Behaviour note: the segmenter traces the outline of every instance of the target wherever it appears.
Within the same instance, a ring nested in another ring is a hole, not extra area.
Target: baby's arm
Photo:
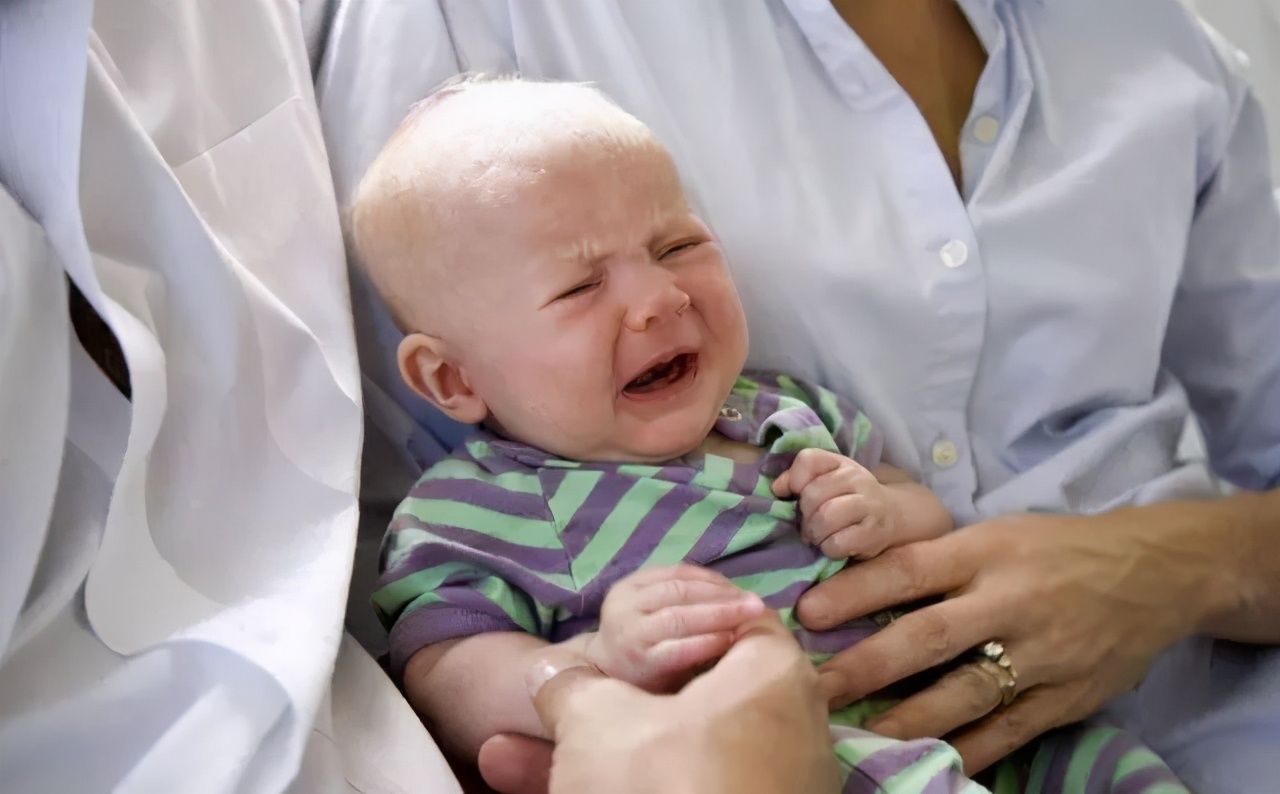
[[[721,575],[687,564],[673,567],[645,569],[622,580],[611,588],[602,608],[600,630],[559,643],[558,651],[574,654],[606,674],[651,691],[667,691],[677,688],[703,665],[720,657],[733,643],[735,631],[764,612],[764,604],[757,596],[742,591]],[[432,729],[433,736],[452,752],[474,760],[482,743],[497,733],[512,732],[546,739],[527,692],[526,675],[548,652],[549,644],[539,637],[517,632],[493,632],[435,644],[414,653],[406,667],[404,680],[407,699]]]
[[[797,497],[801,516],[801,529],[805,539],[833,559],[865,559],[876,556],[889,548],[941,536],[953,528],[953,522],[947,510],[929,489],[913,481],[904,472],[888,466],[880,466],[873,472],[844,455],[816,448],[800,451],[790,468],[775,480],[772,491],[780,498]]]
[[[549,644],[541,638],[521,632],[491,632],[434,644],[416,652],[406,665],[404,679],[405,696],[431,730],[433,737],[452,753],[467,759],[475,759],[482,743],[497,733],[511,732],[544,738],[542,724],[532,707],[525,681],[526,673],[547,650]],[[561,644],[580,649],[586,645],[587,636],[583,635]]]

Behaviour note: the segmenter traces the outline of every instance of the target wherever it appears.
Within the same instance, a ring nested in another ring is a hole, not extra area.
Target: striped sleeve
[[[814,411],[832,437],[839,452],[867,467],[873,467],[882,462],[883,442],[881,434],[868,417],[849,400],[818,384],[788,375],[774,372],[753,372],[749,375],[764,390],[776,390],[784,397],[799,401]]]
[[[463,453],[430,469],[399,506],[382,544],[379,585],[373,596],[374,608],[389,633],[392,671],[398,676],[413,653],[436,642],[495,631],[520,631],[548,637],[556,604],[573,592],[567,559],[534,471],[509,471],[494,475]]]

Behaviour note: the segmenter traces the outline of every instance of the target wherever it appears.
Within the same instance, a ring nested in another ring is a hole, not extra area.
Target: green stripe
[[[1122,755],[1118,762],[1113,782],[1118,783],[1132,773],[1156,766],[1164,766],[1162,760],[1146,747],[1136,747]]]
[[[761,384],[757,381],[748,378],[740,375],[735,382],[731,392],[750,402],[754,401],[761,389]]]
[[[818,411],[825,424],[828,426],[830,434],[834,437],[838,436],[844,423],[844,418],[840,410],[837,398],[831,391],[824,389],[819,389]]]
[[[641,520],[651,512],[658,501],[675,487],[675,483],[657,480],[644,479],[636,481],[606,518],[582,551],[572,562],[572,571],[581,588],[593,580],[614,557],[634,531]]]
[[[1025,794],[1040,794],[1044,787],[1054,753],[1043,745],[1038,748],[1033,757]]]
[[[917,792],[923,792],[933,779],[953,766],[960,767],[959,755],[949,745],[941,744],[922,758],[905,769],[882,782],[883,788],[896,794],[913,794]]]
[[[827,560],[819,560],[805,567],[770,571],[736,577],[732,581],[739,587],[766,598],[782,590],[798,581],[812,582],[816,573],[826,565]]]
[[[618,466],[616,470],[618,474],[639,478],[651,478],[662,472],[663,467],[643,464],[623,464]]]
[[[851,767],[857,765],[871,755],[881,750],[895,748],[901,746],[901,740],[887,738],[872,734],[866,734],[853,737],[844,738],[836,742],[833,749],[840,760]]]
[[[599,471],[589,471],[585,470],[566,473],[555,493],[548,501],[548,505],[561,531],[578,511],[604,475]]]
[[[433,465],[420,481],[443,479],[469,479],[490,483],[510,491],[529,494],[541,493],[541,485],[537,475],[520,472],[510,472],[499,474],[492,474],[476,464],[468,461],[450,458]]]
[[[717,455],[707,455],[704,460],[702,468],[692,480],[692,484],[711,490],[726,491],[730,484],[735,468],[735,464],[731,459]]]
[[[644,566],[663,565],[672,565],[683,560],[705,533],[711,523],[720,513],[742,501],[743,497],[735,495],[736,499],[727,504],[722,494],[712,493],[687,509],[683,513],[658,544],[646,562]]]
[[[853,440],[853,448],[850,454],[851,456],[855,455],[865,447],[870,437],[872,429],[872,424],[869,418],[864,414],[860,412],[854,417]]]
[[[1074,738],[1070,759],[1064,781],[1064,791],[1084,791],[1090,774],[1100,752],[1106,743],[1119,732],[1113,728],[1093,728],[1088,730],[1081,736]]]
[[[407,513],[425,522],[456,527],[481,533],[511,543],[543,549],[560,548],[561,544],[552,524],[542,519],[533,519],[509,515],[502,512],[475,505],[443,499],[418,499],[410,497],[404,500],[398,512]]]
[[[829,430],[824,426],[818,425],[787,432],[779,437],[772,445],[770,451],[776,454],[782,454],[796,452],[810,448],[815,448],[835,452],[839,451],[836,446]]]
[[[777,381],[780,391],[785,395],[808,406],[810,402],[810,397],[790,376],[784,375],[778,375]]]
[[[499,608],[518,625],[526,631],[532,634],[539,634],[538,628],[533,614],[528,605],[518,599],[512,587],[497,577],[491,576],[472,584],[472,588],[478,591]]]
[[[404,606],[422,594],[436,590],[445,579],[456,573],[476,570],[472,565],[461,562],[451,562],[416,571],[389,583],[374,592],[371,599],[379,611],[392,616],[401,610]]]
[[[778,520],[775,516],[765,513],[751,513],[746,518],[726,547],[721,557],[726,557],[739,552],[756,544],[773,532]]]

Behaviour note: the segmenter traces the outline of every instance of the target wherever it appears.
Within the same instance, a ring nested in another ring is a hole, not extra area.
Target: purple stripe
[[[680,465],[663,466],[651,479],[685,485],[690,484],[700,471],[692,466]]]
[[[1175,776],[1173,772],[1162,764],[1158,764],[1134,772],[1126,776],[1113,787],[1114,794],[1139,794],[1158,784],[1170,784],[1187,790],[1180,780]]]
[[[587,614],[598,610],[609,587],[620,578],[641,568],[654,549],[660,544],[677,520],[691,507],[703,499],[705,494],[701,489],[677,487],[664,494],[641,520],[616,554],[602,569],[598,576],[582,589],[583,604],[580,613]]]
[[[720,557],[731,540],[736,536],[751,513],[744,502],[732,508],[723,511],[712,520],[703,534],[695,544],[686,557],[688,561],[705,564]]]
[[[590,541],[600,530],[605,520],[638,481],[615,474],[604,473],[581,505],[571,517],[557,517],[563,522],[564,518],[568,518],[567,523],[563,523],[562,542],[571,559],[576,559],[582,552]]]
[[[836,654],[867,638],[878,631],[879,627],[872,622],[867,621],[854,625],[850,625],[822,632],[813,632],[798,627],[793,633],[802,649],[808,654]]]
[[[878,783],[856,767],[852,767],[842,786],[842,794],[881,794],[884,790]]]
[[[762,423],[778,411],[780,404],[780,394],[776,390],[776,386],[772,385],[766,386],[762,383],[762,387],[757,393],[753,402],[752,413],[757,422]]]
[[[1062,794],[1066,777],[1076,742],[1065,736],[1058,735],[1041,747],[1040,752],[1050,748],[1052,754],[1045,776],[1042,790],[1043,794]]]
[[[954,794],[965,790],[971,781],[965,777],[963,770],[953,763],[940,771],[932,778],[921,791],[921,794]],[[957,755],[956,760],[960,760]]]
[[[516,562],[523,568],[546,573],[568,574],[568,559],[564,550],[557,548],[541,548],[510,542],[482,532],[444,524],[430,523],[417,526],[436,537],[462,545],[478,553]],[[414,562],[414,553],[423,548],[435,545],[429,539],[414,547],[395,568],[398,572],[407,560],[411,562],[415,571],[424,567]]]
[[[586,615],[565,620],[555,623],[551,630],[550,641],[558,643],[572,638],[582,633],[597,630],[599,623],[598,615]]]
[[[728,487],[731,492],[749,496],[753,495],[760,476],[760,464],[756,463],[735,463],[733,472]]]
[[[540,603],[553,606],[577,601],[577,594],[549,583],[529,571],[527,567],[508,558],[491,554],[472,548],[462,548],[433,543],[423,543],[413,548],[395,568],[385,572],[379,577],[378,584],[379,589],[412,573],[448,563],[461,562],[477,567],[479,575],[492,574],[518,587]]]
[[[392,675],[397,679],[401,678],[405,666],[414,653],[426,646],[454,638],[495,631],[524,631],[507,617],[483,612],[472,612],[439,605],[432,605],[412,611],[396,622],[390,631],[389,646]]]
[[[419,481],[408,494],[411,498],[446,500],[480,507],[516,517],[546,520],[550,518],[545,501],[541,494],[536,494],[516,492],[495,484],[474,479],[447,479],[443,478]]]
[[[857,764],[856,768],[882,784],[891,777],[910,767],[932,752],[939,743],[937,739],[909,741],[874,752]]]
[[[1118,731],[1108,739],[1099,752],[1091,769],[1085,788],[1085,794],[1109,794],[1117,772],[1119,763],[1125,754],[1140,746],[1133,737]]]
[[[790,570],[811,565],[822,558],[821,551],[804,543],[799,538],[791,524],[779,521],[773,530],[755,546],[716,562],[714,570],[728,577],[733,578],[765,572]]]
[[[798,581],[769,596],[763,597],[764,604],[772,609],[781,609],[794,606],[800,597],[813,583],[806,581]]]

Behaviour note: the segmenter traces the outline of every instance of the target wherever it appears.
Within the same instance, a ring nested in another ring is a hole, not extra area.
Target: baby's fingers
[[[649,664],[654,671],[660,674],[668,674],[686,671],[723,656],[732,645],[734,637],[732,632],[724,631],[674,639],[664,640],[650,649],[648,655]]]
[[[656,645],[664,641],[720,632],[731,632],[743,623],[761,615],[765,609],[763,601],[756,595],[739,591],[738,597],[727,600],[667,607],[642,617],[637,637],[646,645]]]
[[[883,523],[875,519],[868,518],[857,524],[831,534],[819,543],[819,548],[824,555],[831,559],[869,559],[877,556],[893,545]]]
[[[639,611],[647,613],[674,606],[712,602],[732,601],[743,596],[745,592],[726,579],[721,581],[712,581],[685,579],[667,579],[646,585],[635,592],[633,602]]]

